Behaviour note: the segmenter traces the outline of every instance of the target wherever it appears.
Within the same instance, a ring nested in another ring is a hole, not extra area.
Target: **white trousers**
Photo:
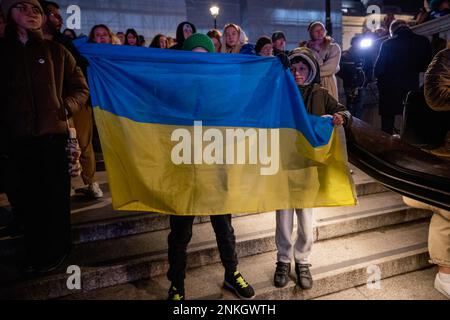
[[[295,209],[277,210],[276,215],[276,232],[275,237],[277,249],[277,261],[288,263],[290,263],[294,257],[295,263],[305,264],[309,264],[309,258],[314,240],[313,237],[313,229],[314,225],[313,210],[311,207],[306,209]],[[294,210],[297,216],[297,236],[293,245],[292,236],[294,224]]]

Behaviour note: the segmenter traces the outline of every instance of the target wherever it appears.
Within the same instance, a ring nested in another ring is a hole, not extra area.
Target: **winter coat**
[[[6,154],[9,144],[21,139],[36,136],[67,133],[67,127],[65,121],[67,111],[69,117],[80,109],[86,102],[89,92],[87,84],[81,70],[76,64],[75,60],[68,50],[54,41],[44,40],[41,31],[29,32],[29,40],[25,45],[16,39],[15,32],[7,32],[6,38],[0,41],[0,153]]]
[[[256,55],[255,46],[256,45],[248,43],[244,45],[241,48],[239,53],[242,54]]]
[[[287,50],[283,51],[278,49],[274,47],[273,50],[273,55],[276,56],[280,54],[284,54],[287,55],[289,54],[289,50]]]
[[[302,46],[306,46],[314,52],[316,60],[318,61],[320,67],[321,81],[321,85],[328,90],[333,97],[337,100],[339,99],[337,84],[336,73],[338,73],[340,69],[339,65],[341,56],[341,48],[337,43],[333,42],[331,38],[327,37],[324,42],[321,46],[319,51],[316,51],[311,45],[311,41],[304,42],[299,45]]]
[[[409,91],[415,91],[419,90],[419,76],[420,72],[424,72],[431,60],[431,46],[429,41],[426,37],[415,34],[410,28],[406,27],[399,28],[394,37],[383,42],[375,65],[375,76],[378,80],[377,84],[379,91],[379,115],[401,115],[403,112],[403,103],[406,98]]]
[[[319,84],[315,83],[307,86],[299,87],[307,110],[309,113],[320,116],[325,115],[332,115],[336,113],[341,114],[344,118],[344,126],[347,127],[351,125],[352,119],[350,112],[346,110],[345,106],[339,103],[334,97],[329,94],[328,90],[324,88]]]
[[[426,102],[433,110],[440,111],[450,111],[450,49],[445,49],[437,54],[429,66],[425,76],[424,85]]]
[[[60,44],[66,48],[72,55],[75,59],[78,67],[80,67],[85,77],[87,77],[87,69],[89,64],[86,58],[83,57],[76,48],[73,43],[73,40],[69,37],[59,32],[57,32],[54,36],[53,41],[54,41]]]

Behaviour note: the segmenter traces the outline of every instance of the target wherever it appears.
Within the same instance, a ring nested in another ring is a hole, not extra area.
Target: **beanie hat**
[[[298,47],[289,52],[288,57],[291,64],[292,65],[297,63],[302,62],[308,65],[310,72],[307,80],[306,80],[304,86],[313,83],[320,83],[320,71],[318,63],[314,56],[314,53],[309,49],[305,47]]]
[[[1,4],[1,8],[3,12],[5,17],[7,18],[9,15],[11,8],[20,3],[26,2],[24,3],[29,3],[39,8],[41,12],[41,15],[44,15],[44,12],[38,0],[2,0]]]
[[[199,47],[203,48],[209,52],[210,53],[214,53],[215,49],[214,45],[212,41],[207,35],[199,33],[195,33],[188,37],[185,41],[183,45],[183,50],[190,51],[191,51],[195,48]]]
[[[286,38],[285,34],[281,31],[277,31],[272,34],[272,42],[274,42],[279,39],[283,38],[286,42],[287,41]]]
[[[259,38],[256,44],[255,49],[256,54],[260,53],[262,49],[265,45],[270,44],[272,45],[272,41],[269,37],[265,36],[264,36],[260,38]]]
[[[439,6],[445,1],[443,0],[430,0],[429,3],[430,9],[434,11],[435,11],[439,10]]]
[[[314,22],[310,23],[310,25],[309,25],[307,30],[310,32],[314,26],[319,25],[325,30],[326,30],[326,28],[324,24],[320,21],[312,21]]]

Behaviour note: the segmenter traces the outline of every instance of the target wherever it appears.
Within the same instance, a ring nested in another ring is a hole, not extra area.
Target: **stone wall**
[[[220,6],[220,14],[217,19],[218,28],[222,29],[227,22],[234,22],[243,26],[251,42],[255,43],[260,35],[269,35],[276,30],[284,30],[288,39],[288,48],[292,50],[300,41],[308,38],[306,28],[311,21],[316,20],[325,21],[325,1],[289,0],[221,0],[216,1],[204,0],[132,0],[128,1],[112,0],[59,0],[64,19],[66,19],[65,11],[69,5],[75,4],[81,7],[82,27],[77,33],[88,34],[91,27],[96,24],[103,23],[107,25],[115,32],[124,31],[128,28],[135,28],[139,33],[145,35],[148,44],[154,35],[160,33],[174,37],[178,23],[187,19],[195,24],[200,32],[206,32],[214,26],[214,21],[209,12],[209,7],[213,4]],[[340,43],[342,42],[342,25],[341,0],[332,0],[333,37]]]

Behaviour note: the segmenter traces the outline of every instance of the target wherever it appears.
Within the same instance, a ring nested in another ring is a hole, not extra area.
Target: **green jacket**
[[[352,117],[349,111],[346,110],[345,106],[339,103],[334,97],[329,94],[327,90],[316,83],[311,84],[306,86],[299,86],[299,89],[302,95],[305,105],[307,112],[319,116],[328,115],[332,115],[336,113],[341,114],[344,118],[344,127],[350,126],[352,121]]]

